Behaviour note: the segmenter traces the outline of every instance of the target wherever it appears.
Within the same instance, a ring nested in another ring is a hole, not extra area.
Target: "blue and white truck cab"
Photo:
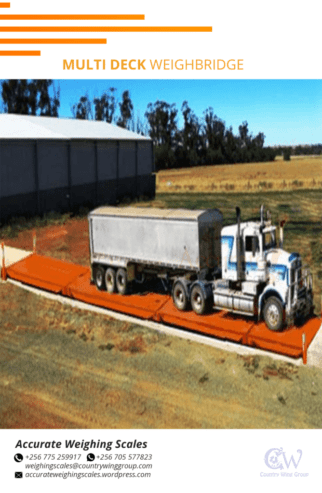
[[[277,246],[276,233],[276,227],[272,225],[269,213],[266,222],[264,218],[264,209],[262,205],[260,221],[240,222],[240,209],[236,207],[237,215],[237,224],[222,228],[221,235],[221,278],[213,281],[214,309],[224,309],[234,312],[249,315],[255,315],[259,319],[263,318],[270,330],[280,330],[285,324],[292,325],[298,319],[304,318],[313,311],[312,277],[308,267],[304,267],[299,254],[286,252],[283,248],[283,222],[280,226],[280,237],[279,246]]]

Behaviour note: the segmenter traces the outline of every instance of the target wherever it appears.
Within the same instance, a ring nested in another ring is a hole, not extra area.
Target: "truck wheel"
[[[94,272],[94,279],[96,286],[99,290],[105,290],[105,282],[104,278],[105,272],[104,268],[101,266],[99,265],[95,267]]]
[[[118,292],[123,295],[127,294],[128,288],[127,274],[125,269],[121,268],[119,268],[116,273],[116,287]]]
[[[106,271],[105,276],[105,280],[106,288],[109,293],[114,293],[116,289],[116,277],[115,270],[112,268],[108,268]]]
[[[282,304],[278,298],[274,297],[270,297],[266,302],[264,308],[264,319],[269,329],[273,331],[278,331],[282,329],[284,322],[284,310]]]
[[[176,281],[173,287],[172,295],[173,301],[178,310],[184,311],[188,309],[189,304],[189,300],[184,286],[182,282],[180,281]]]
[[[192,289],[191,294],[191,302],[192,308],[194,312],[200,315],[204,314],[209,311],[209,299],[207,299],[206,294],[204,290],[200,284],[196,284]]]

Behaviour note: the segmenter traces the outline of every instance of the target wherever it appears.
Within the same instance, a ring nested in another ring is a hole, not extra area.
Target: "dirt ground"
[[[36,237],[36,247],[37,253],[65,260],[71,261],[75,263],[88,266],[89,260],[88,219],[85,217],[79,218],[67,219],[64,224],[50,225],[20,232],[15,238],[6,239],[5,244],[9,246],[15,247],[27,250],[33,250],[33,237],[35,231]]]

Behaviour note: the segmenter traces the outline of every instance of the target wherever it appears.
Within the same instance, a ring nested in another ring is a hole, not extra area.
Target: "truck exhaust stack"
[[[282,250],[283,247],[284,237],[284,228],[285,220],[284,220],[280,222],[280,235],[279,246]]]
[[[237,225],[237,241],[236,246],[237,266],[237,282],[241,282],[243,279],[242,280],[243,275],[242,256],[242,242],[240,230],[240,222],[241,218],[240,209],[239,207],[236,207]]]

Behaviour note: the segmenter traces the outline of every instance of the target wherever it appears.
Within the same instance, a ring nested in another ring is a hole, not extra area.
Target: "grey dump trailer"
[[[88,217],[89,221],[90,252],[92,271],[92,280],[100,290],[106,290],[111,293],[117,291],[122,294],[127,294],[133,282],[142,283],[152,277],[159,277],[169,289],[174,289],[178,308],[183,309],[188,302],[187,286],[196,281],[212,277],[213,272],[220,267],[221,258],[220,251],[220,234],[222,226],[222,214],[218,209],[206,210],[162,209],[129,207],[125,208],[109,207],[101,207],[91,212]]]

